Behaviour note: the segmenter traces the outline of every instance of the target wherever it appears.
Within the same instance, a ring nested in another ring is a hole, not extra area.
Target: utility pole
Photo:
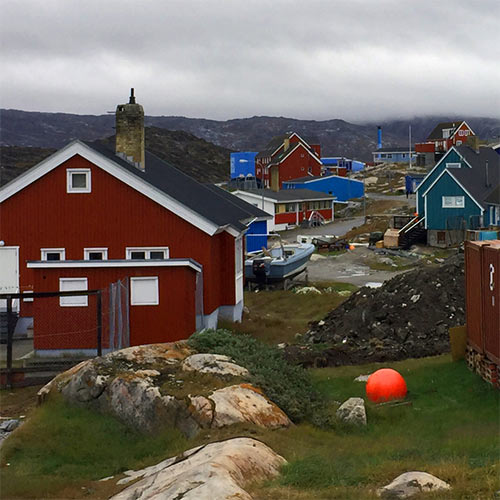
[[[409,170],[411,170],[412,164],[412,149],[411,132],[411,123],[409,126]]]

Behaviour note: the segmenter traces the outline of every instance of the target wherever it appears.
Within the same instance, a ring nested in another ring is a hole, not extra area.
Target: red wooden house
[[[198,328],[216,327],[219,316],[240,321],[243,307],[243,237],[247,223],[255,218],[256,207],[232,204],[224,197],[144,150],[142,107],[131,96],[130,103],[117,107],[117,149],[113,151],[100,144],[74,141],[0,189],[0,286],[5,291],[55,291],[103,289],[117,279],[127,277],[130,288],[130,339],[132,345],[185,339]],[[23,300],[19,305],[20,317],[34,317],[34,348],[47,351],[76,350],[80,352],[90,347],[91,339],[70,337],[48,340],[46,335],[56,322],[75,321],[75,314],[89,305],[86,297],[75,297],[71,300],[55,299],[49,302]],[[119,112],[126,121],[118,126]]]
[[[322,167],[322,163],[320,158],[321,152],[320,145],[316,144],[310,145],[296,133],[292,132],[287,134],[275,137],[269,142],[265,149],[257,154],[255,167],[256,177],[262,181],[264,185],[276,191],[281,189],[283,182],[289,180],[307,176],[305,175],[317,176],[321,175]]]
[[[415,144],[415,151],[417,155],[417,161],[422,165],[433,165],[435,160],[435,155],[442,155],[454,145],[459,146],[466,143],[470,137],[474,137],[475,133],[465,121],[458,120],[453,122],[443,122],[438,124],[432,131],[425,142]]]

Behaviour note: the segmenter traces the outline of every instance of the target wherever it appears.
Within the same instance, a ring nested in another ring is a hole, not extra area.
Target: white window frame
[[[101,252],[103,257],[101,260],[108,260],[108,248],[104,248],[100,247],[98,248],[84,248],[84,260],[90,260],[90,258],[89,254],[92,253]]]
[[[463,196],[442,196],[442,208],[465,208],[465,197]]]
[[[158,276],[152,276],[144,277],[130,277],[130,304],[133,306],[158,305],[159,305],[159,280]],[[155,293],[156,291],[156,298],[152,301],[146,301],[140,300],[134,292],[135,291],[134,284],[141,281],[154,281],[156,288]]]
[[[62,261],[65,260],[65,248],[41,248],[41,260],[43,261],[47,261],[47,254],[52,253],[59,253],[60,255],[60,259],[58,259]]]
[[[169,247],[126,247],[125,259],[132,260],[131,256],[132,252],[145,252],[145,260],[151,260],[151,252],[160,251],[165,251],[165,259],[169,259]]]
[[[88,278],[84,277],[72,277],[70,278],[59,278],[59,291],[77,291],[88,290]],[[59,297],[59,305],[62,307],[88,307],[88,294],[83,296],[75,296]],[[77,282],[84,283],[85,288],[79,288],[71,290],[64,289],[64,283],[68,282]]]
[[[91,170],[88,168],[69,168],[66,170],[67,174],[67,193],[91,193]],[[72,187],[72,174],[86,174],[86,187]]]

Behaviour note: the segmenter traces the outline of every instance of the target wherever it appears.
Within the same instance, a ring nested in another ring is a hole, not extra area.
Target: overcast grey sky
[[[85,114],[102,114],[127,100],[129,87],[135,87],[138,98],[148,115],[178,115],[219,119],[266,115],[311,119],[341,118],[355,121],[430,114],[500,116],[500,0],[266,0],[135,0],[1,0],[1,107],[38,111],[55,111]]]

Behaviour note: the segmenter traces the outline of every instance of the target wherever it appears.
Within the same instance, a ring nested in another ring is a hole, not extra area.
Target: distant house
[[[364,169],[365,163],[357,160],[353,160],[345,157],[322,157],[321,160],[324,168],[323,169],[324,173],[329,174],[333,174],[341,176],[346,176],[348,172],[356,172]]]
[[[372,153],[374,163],[409,163],[410,159],[416,158],[415,151],[413,150],[409,151],[408,147],[387,147],[378,149]]]
[[[425,165],[432,166],[439,160],[441,156],[453,146],[459,146],[465,144],[468,140],[470,143],[470,138],[475,137],[475,133],[465,121],[458,120],[451,122],[443,122],[438,124],[432,131],[424,142],[415,144],[415,150],[417,154],[417,160],[419,165],[423,166]]]
[[[465,230],[493,227],[500,225],[500,199],[499,195],[500,173],[500,158],[492,148],[481,148],[477,151],[467,146],[452,146],[417,187],[416,208],[419,218],[424,221],[428,243],[433,246],[447,246],[459,243],[465,237]]]
[[[283,184],[283,189],[307,189],[333,196],[336,202],[342,202],[344,203],[353,198],[360,198],[364,196],[364,185],[362,181],[357,180],[335,175],[326,175],[318,177],[304,177],[285,182]]]
[[[286,134],[274,137],[256,157],[256,177],[261,181],[263,185],[276,191],[282,188],[282,183],[291,179],[296,179],[307,175],[316,176],[320,176],[322,169],[322,163],[320,157],[321,150],[319,144],[309,144],[295,132],[291,132]]]
[[[244,236],[250,224],[268,218],[264,212],[219,190],[201,184],[144,149],[143,109],[131,94],[129,103],[118,105],[116,113],[116,149],[111,149],[98,143],[72,142],[0,189],[0,285],[3,291],[44,292],[106,289],[110,283],[123,278],[130,284],[127,305],[130,321],[130,345],[185,339],[198,328],[216,327],[219,317],[240,321],[243,308],[243,258]],[[48,353],[85,352],[95,344],[95,336],[79,322],[82,314],[89,310],[86,296],[73,301],[36,299],[23,299],[16,309],[20,317],[34,318],[34,346],[37,351]]]
[[[310,189],[287,189],[276,191],[267,189],[263,190],[243,191],[235,191],[232,194],[272,215],[273,219],[268,221],[268,231],[282,230],[286,229],[290,226],[299,225],[303,221],[311,218],[317,216],[323,220],[329,221],[334,219],[334,197],[325,193],[314,191]]]

